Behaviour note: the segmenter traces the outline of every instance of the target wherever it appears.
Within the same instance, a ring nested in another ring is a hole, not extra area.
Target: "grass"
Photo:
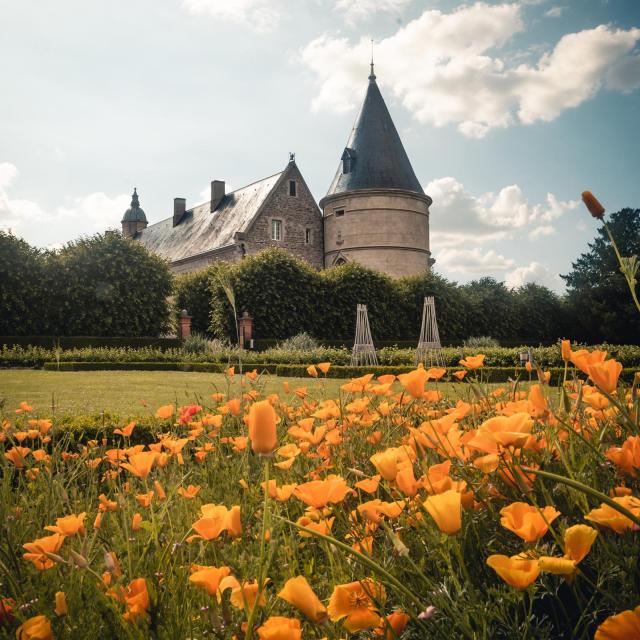
[[[163,404],[173,402],[182,405],[202,399],[217,391],[227,391],[227,378],[221,374],[185,372],[102,371],[77,372],[62,372],[12,369],[0,371],[0,401],[4,401],[6,409],[12,409],[26,399],[42,414],[56,413],[61,415],[88,414],[105,411],[115,414],[132,416],[143,415]],[[288,380],[291,390],[300,387],[307,387],[310,396],[316,398],[338,396],[340,385],[348,381],[339,379],[281,378],[265,374],[265,394],[283,393],[283,382]],[[469,391],[466,385],[442,383],[439,388],[445,397],[454,401],[461,397],[466,397]]]

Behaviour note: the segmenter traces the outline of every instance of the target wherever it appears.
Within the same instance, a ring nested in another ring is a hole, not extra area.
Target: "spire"
[[[376,76],[374,70],[374,59],[373,55],[374,45],[374,41],[372,37],[371,42],[371,55],[370,70],[370,74],[368,79],[371,81],[375,81],[376,80]]]
[[[371,72],[365,98],[342,155],[340,164],[326,196],[350,191],[366,189],[403,189],[423,195],[424,192],[415,174],[375,79],[372,60]]]
[[[130,207],[124,214],[122,221],[123,222],[137,221],[147,223],[146,216],[144,210],[140,207],[139,198],[137,192],[137,188],[134,188],[134,191],[132,195],[131,203]]]

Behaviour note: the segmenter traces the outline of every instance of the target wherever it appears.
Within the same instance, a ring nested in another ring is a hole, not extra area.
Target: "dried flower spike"
[[[594,195],[590,191],[582,192],[582,199],[585,205],[593,217],[598,219],[602,219],[604,215],[605,211],[604,207],[600,203]]]

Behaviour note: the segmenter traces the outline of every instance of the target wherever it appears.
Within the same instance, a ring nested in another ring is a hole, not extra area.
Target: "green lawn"
[[[227,378],[221,374],[185,372],[111,371],[63,372],[35,370],[11,369],[0,371],[0,401],[4,401],[4,410],[11,413],[21,401],[28,401],[40,415],[51,415],[53,406],[58,415],[83,414],[105,411],[126,416],[144,415],[161,405],[173,402],[184,404],[191,402],[205,403],[209,395],[217,391],[227,392]],[[266,393],[283,393],[283,381],[288,380],[291,390],[301,386],[307,387],[309,394],[315,398],[334,397],[338,395],[340,385],[348,381],[335,379],[283,378],[266,375],[261,378],[260,385],[264,384]],[[462,396],[466,397],[469,390],[466,384],[439,384],[439,389],[453,400]],[[237,394],[237,377],[234,386]]]

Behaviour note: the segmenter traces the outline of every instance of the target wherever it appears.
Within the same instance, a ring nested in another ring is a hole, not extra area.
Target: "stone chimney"
[[[225,181],[215,180],[211,182],[211,193],[210,212],[214,212],[217,207],[225,195]]]
[[[185,214],[186,208],[186,198],[174,198],[173,227],[177,226],[180,222]]]

